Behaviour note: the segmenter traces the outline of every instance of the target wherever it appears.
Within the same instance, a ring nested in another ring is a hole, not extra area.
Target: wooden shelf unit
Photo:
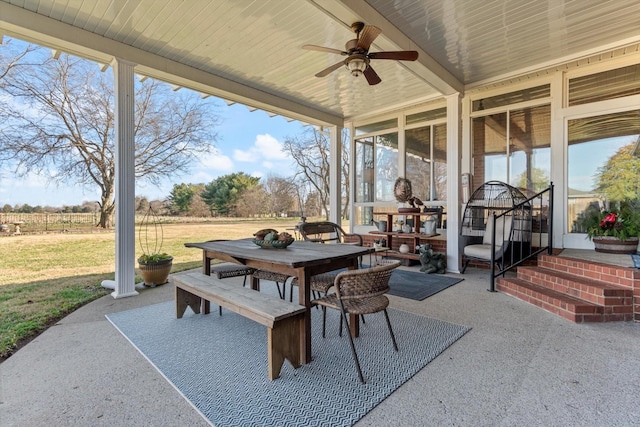
[[[419,254],[415,253],[417,245],[421,244],[421,240],[426,240],[440,235],[439,233],[429,234],[424,234],[419,232],[420,229],[421,217],[438,216],[438,212],[395,212],[374,212],[373,216],[386,216],[386,231],[370,231],[369,234],[376,236],[384,236],[387,241],[387,245],[390,249],[385,255],[393,258],[397,258],[412,261],[419,261]],[[393,231],[393,218],[399,216],[408,217],[413,219],[412,231],[408,233]],[[402,253],[398,251],[399,245],[398,241],[408,244],[409,248],[409,253]],[[396,243],[394,248],[394,239]]]

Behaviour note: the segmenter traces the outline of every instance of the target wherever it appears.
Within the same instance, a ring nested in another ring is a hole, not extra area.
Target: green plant
[[[138,258],[138,262],[142,264],[151,264],[160,263],[163,261],[167,261],[173,259],[173,257],[166,253],[156,253],[152,254],[144,254]]]
[[[636,200],[628,200],[621,202],[617,202],[614,209],[598,211],[596,210],[587,211],[581,225],[586,228],[588,239],[601,236],[611,236],[623,240],[634,237],[640,236],[640,201]]]

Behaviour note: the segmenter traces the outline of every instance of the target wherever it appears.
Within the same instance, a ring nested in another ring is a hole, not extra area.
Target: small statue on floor
[[[420,271],[427,273],[433,273],[444,274],[446,270],[446,258],[445,254],[435,252],[431,249],[431,245],[426,244],[419,247],[420,261],[422,266]]]

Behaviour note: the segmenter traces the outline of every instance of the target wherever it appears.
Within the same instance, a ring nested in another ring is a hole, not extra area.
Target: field
[[[0,238],[0,263],[2,270],[0,277],[0,361],[6,359],[22,345],[36,336],[58,320],[79,307],[110,292],[99,285],[104,279],[114,279],[115,263],[115,232],[82,234],[26,234],[14,236],[4,236]],[[261,228],[275,228],[281,231],[295,226],[300,219],[253,220],[222,220],[208,223],[166,224],[162,225],[163,237],[162,251],[174,255],[173,272],[199,267],[203,263],[201,250],[183,247],[185,242],[196,242],[214,239],[232,239],[248,237]],[[136,236],[137,256],[142,253]],[[136,269],[136,283],[142,279]]]

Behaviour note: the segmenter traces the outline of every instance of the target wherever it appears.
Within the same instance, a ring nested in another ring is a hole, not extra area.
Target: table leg
[[[203,251],[203,274],[208,275],[212,274],[211,273],[211,258],[207,255],[206,251]],[[209,301],[204,298],[202,298],[202,300],[201,305],[202,303],[201,312],[204,314],[209,314],[210,312],[210,301]]]
[[[349,325],[351,336],[355,338],[359,336],[359,324],[360,316],[351,314],[349,316]],[[357,259],[358,258],[354,259],[352,264],[347,268],[350,270],[357,269],[358,267],[358,261]]]
[[[304,319],[300,326],[301,330],[300,337],[300,352],[301,350],[300,359],[303,363],[309,363],[312,361],[311,348],[311,304],[310,279],[311,277],[308,271],[303,269],[298,271],[299,300],[299,304],[305,306],[306,308]]]

